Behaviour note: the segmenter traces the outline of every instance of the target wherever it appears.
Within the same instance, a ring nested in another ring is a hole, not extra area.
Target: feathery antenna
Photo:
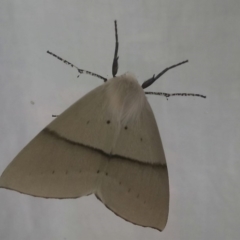
[[[168,100],[168,97],[175,96],[191,96],[205,98],[207,97],[205,95],[190,93],[172,93],[156,92],[145,92],[145,94],[154,95],[160,95],[165,96]]]
[[[76,68],[80,74],[86,74],[94,76],[101,79],[105,82],[107,81],[107,78],[102,77],[102,76],[92,72],[85,70],[81,69],[77,67],[73,64],[66,60],[53,53],[49,51],[47,51],[47,53],[53,56],[66,64],[71,66],[72,67]]]
[[[173,68],[177,67],[188,62],[188,60],[186,60],[184,61],[179,63],[171,66],[167,68],[166,68],[155,77],[155,75],[154,73],[153,77],[145,81],[144,82],[142,85],[143,90],[151,85],[159,78],[165,73],[169,70]],[[158,95],[162,95],[166,97],[168,100],[168,97],[173,96],[193,96],[205,98],[207,97],[205,95],[190,93],[173,93],[155,92],[145,92],[145,94]]]

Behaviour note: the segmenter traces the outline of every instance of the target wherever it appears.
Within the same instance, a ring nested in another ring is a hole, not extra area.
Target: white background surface
[[[154,0],[85,1],[67,0],[42,1],[32,0],[1,0],[0,7],[0,170],[1,173],[22,148],[43,128],[52,120],[51,114],[59,114],[87,92],[102,83],[100,79],[85,75],[78,77],[76,71],[46,53],[50,50],[80,67],[111,78],[111,68],[114,50],[114,19],[118,19],[119,41],[119,70],[118,75],[128,71],[135,73],[140,83],[169,66],[189,58],[189,63],[170,71],[147,90],[170,92],[192,92],[206,94],[208,99],[186,97],[172,97],[167,101],[164,97],[148,96],[156,117],[164,147],[169,170],[170,184],[170,206],[169,219],[165,230],[161,233],[153,229],[136,226],[117,217],[93,196],[72,200],[49,200],[32,197],[0,188],[0,240],[29,239],[39,240],[114,239],[131,239],[200,240],[204,239],[219,240],[237,240],[240,235],[240,174],[240,78],[240,0]]]

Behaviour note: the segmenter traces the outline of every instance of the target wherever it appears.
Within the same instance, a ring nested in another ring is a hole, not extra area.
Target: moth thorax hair
[[[146,99],[145,94],[142,88],[139,84],[135,76],[131,73],[126,73],[122,75],[108,80],[107,85],[107,93],[109,101],[109,109],[110,113],[114,115],[118,119],[119,123],[124,124],[124,125],[128,123],[133,121],[137,123],[140,116],[144,107],[146,107],[147,100]]]

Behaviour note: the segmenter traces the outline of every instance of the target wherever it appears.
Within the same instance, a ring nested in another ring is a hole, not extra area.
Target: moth
[[[77,69],[80,74],[88,74],[102,79],[104,83],[91,91],[58,116],[45,128],[15,157],[2,174],[0,178],[0,187],[37,197],[62,199],[71,198],[77,198],[93,194],[109,209],[122,218],[137,225],[154,228],[162,231],[167,223],[169,208],[169,188],[168,171],[163,147],[156,121],[150,105],[145,94],[163,95],[167,97],[179,95],[187,95],[205,97],[199,94],[188,94],[178,93],[172,94],[157,92],[143,92],[148,87],[167,71],[187,62],[185,61],[169,67],[145,81],[140,85],[134,75],[130,73],[126,73],[120,76],[116,76],[118,69],[118,51],[119,45],[117,27],[117,21],[115,21],[115,50],[112,68],[112,79],[107,79],[97,74],[79,68],[51,52],[47,52],[67,64]]]

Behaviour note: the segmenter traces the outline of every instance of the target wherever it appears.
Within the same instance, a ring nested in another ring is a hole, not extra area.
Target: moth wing
[[[147,165],[129,160],[119,158],[111,159],[104,172],[106,177],[102,178],[102,182],[97,191],[96,196],[110,209],[117,215],[128,221],[141,226],[155,228],[161,231],[163,230],[167,222],[169,207],[169,195],[168,176],[167,167],[159,165],[155,166]]]
[[[103,84],[90,92],[71,106],[56,119],[51,123],[49,124],[47,128],[62,137],[77,144],[81,144],[88,147],[92,148],[107,154],[110,154],[112,150],[113,140],[115,137],[117,126],[117,119],[113,118],[111,113],[108,109],[108,104],[110,98],[106,92],[106,88],[107,84]]]
[[[106,157],[92,149],[69,142],[55,135],[51,132],[45,129],[36,136],[15,158],[4,171],[0,179],[0,187],[17,191],[26,194],[40,197],[53,198],[74,198],[90,194],[95,192],[98,185],[99,171],[106,163]]]
[[[126,220],[141,226],[151,227],[162,231],[167,223],[169,207],[169,187],[168,172],[163,149],[159,133],[155,119],[150,106],[147,102],[138,123],[127,123],[127,129],[123,128],[120,132],[114,153],[121,153],[122,149],[125,151],[125,156],[129,156],[128,152],[135,151],[134,159],[115,157],[106,165],[105,173],[108,177],[104,177],[96,195],[109,209]]]
[[[99,143],[103,145],[97,146],[107,151],[107,147],[111,146],[111,130],[108,129],[109,139],[104,132],[104,128],[96,126],[96,121],[102,121],[102,114],[98,115],[93,111],[104,104],[102,94],[103,85],[92,91],[74,104],[37,135],[12,161],[5,170],[0,178],[0,187],[18,191],[30,195],[49,198],[72,198],[90,194],[96,192],[99,182],[99,173],[103,167],[105,168],[107,156],[96,150],[94,143]],[[67,123],[72,120],[76,125]],[[80,135],[81,139],[74,138],[74,137]],[[87,141],[80,141],[85,138]],[[114,128],[111,124],[110,129]]]
[[[74,104],[50,124],[31,141],[16,157],[3,173],[0,179],[0,187],[11,189],[24,193],[36,196],[55,198],[72,198],[94,193],[110,209],[121,217],[138,225],[151,227],[162,230],[167,222],[169,194],[167,169],[163,150],[155,119],[150,106],[145,108],[138,123],[129,122],[126,129],[119,131],[117,121],[107,109],[109,97],[106,93],[105,84],[90,92]],[[116,140],[116,128],[118,133]],[[116,141],[114,148],[112,143]]]
[[[48,126],[49,129],[70,140],[93,148],[101,151],[107,154],[122,156],[130,159],[134,159],[141,162],[158,163],[166,164],[166,162],[163,148],[155,118],[151,108],[145,96],[145,103],[138,121],[127,122],[126,125],[119,125],[119,120],[114,111],[111,110],[115,108],[113,101],[113,96],[108,94],[108,83],[105,83],[89,93],[70,107],[59,117]]]
[[[137,121],[130,121],[125,124],[122,128],[117,139],[116,146],[113,153],[122,156],[145,163],[159,164],[166,165],[166,161],[163,147],[159,132],[155,118],[151,107],[146,99],[144,106],[142,109],[140,117]]]

